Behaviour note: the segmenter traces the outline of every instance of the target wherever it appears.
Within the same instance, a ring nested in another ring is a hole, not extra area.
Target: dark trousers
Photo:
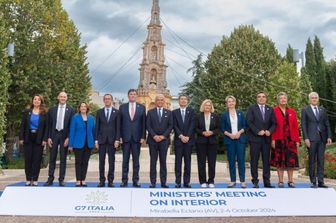
[[[183,181],[184,185],[186,185],[190,183],[191,164],[191,160],[192,146],[187,144],[183,144],[181,145],[175,146],[175,173],[176,181],[175,179],[176,184],[181,184],[182,166],[182,158],[184,161],[184,168]]]
[[[59,181],[63,181],[65,177],[66,169],[66,160],[68,152],[68,148],[64,146],[64,140],[63,131],[61,131],[56,133],[52,139],[53,142],[52,147],[50,152],[49,171],[49,180],[53,181],[54,179],[54,174],[56,165],[56,161],[58,152],[58,148],[60,152],[60,164],[59,177]]]
[[[43,150],[43,146],[40,144],[38,144],[34,141],[36,141],[36,133],[30,133],[30,138],[29,142],[25,143],[24,146],[25,166],[26,181],[38,181],[41,165]]]
[[[215,174],[216,163],[217,153],[217,144],[202,143],[198,143],[197,146],[198,171],[199,180],[200,184],[206,183],[211,184],[215,183],[214,182]],[[208,180],[206,180],[206,161],[208,161]]]
[[[319,184],[325,183],[324,182],[324,159],[325,149],[325,145],[326,144],[321,141],[319,142],[311,142],[311,146],[308,150],[309,168],[309,174],[311,183],[317,184],[316,183],[316,179]],[[317,169],[317,175],[316,172],[316,167]]]
[[[129,142],[124,142],[122,146],[123,153],[122,170],[122,182],[126,183],[128,182],[129,162],[130,156],[132,153],[133,167],[133,175],[132,179],[133,183],[138,183],[139,179],[139,171],[140,167],[139,160],[141,144],[132,140]]]
[[[160,181],[162,185],[166,184],[167,178],[167,166],[166,162],[168,147],[168,142],[169,141],[165,140],[158,143],[153,144],[149,144],[150,160],[150,180],[151,184],[156,184],[157,172],[156,167],[158,158],[159,158],[160,166]]]
[[[75,157],[75,162],[76,180],[79,181],[85,181],[88,167],[88,165],[91,153],[91,150],[85,146],[84,148],[78,149],[74,149]]]
[[[252,183],[257,183],[259,182],[258,177],[258,162],[261,154],[262,158],[263,168],[263,183],[266,184],[270,184],[270,157],[271,143],[269,143],[265,141],[265,142],[260,143],[252,142],[250,144],[250,152],[251,162],[250,160],[251,169]]]
[[[238,164],[238,170],[240,182],[245,182],[245,144],[240,143],[239,140],[232,140],[231,144],[227,144],[227,159],[228,157],[230,176],[231,182],[236,182],[236,160]]]
[[[99,166],[100,182],[105,182],[106,179],[105,174],[105,163],[106,153],[108,153],[108,161],[109,165],[108,172],[108,177],[107,175],[108,182],[112,183],[114,181],[115,161],[115,150],[114,145],[108,144],[100,144],[99,147]]]

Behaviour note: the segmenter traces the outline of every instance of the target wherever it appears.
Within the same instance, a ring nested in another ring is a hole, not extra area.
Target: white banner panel
[[[129,217],[131,212],[131,191],[124,190],[116,188],[117,189],[81,188],[71,187],[73,188],[45,187],[7,187],[0,198],[0,215],[17,215],[50,216],[110,216]]]
[[[333,188],[323,189],[312,189],[308,188],[300,189],[199,189],[174,189],[122,188],[105,188],[27,187],[20,187],[12,186],[6,188],[0,199],[0,215],[57,216],[99,216],[104,217],[108,216],[119,217],[211,217],[234,216],[336,216],[336,192]]]
[[[132,205],[133,215],[141,217],[209,217],[232,216],[336,216],[336,210],[335,206],[336,200],[336,196],[335,189],[327,189],[212,189],[180,190],[175,189],[167,190],[144,190],[138,193],[133,194],[133,201]],[[142,201],[140,206],[137,201]]]

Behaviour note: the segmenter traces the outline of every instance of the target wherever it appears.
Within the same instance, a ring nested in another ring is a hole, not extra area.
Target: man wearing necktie
[[[53,185],[55,168],[56,168],[56,162],[58,151],[59,149],[60,157],[59,184],[60,187],[65,185],[64,181],[66,170],[66,160],[68,152],[69,135],[70,129],[70,125],[71,119],[75,112],[71,107],[66,104],[68,98],[66,92],[63,91],[58,94],[58,105],[55,106],[49,109],[47,116],[47,122],[48,144],[49,148],[51,148],[50,155],[49,166],[48,179],[44,186],[49,186]]]
[[[259,92],[257,95],[257,104],[251,105],[248,109],[246,116],[247,123],[248,125],[247,134],[250,145],[251,169],[252,182],[254,188],[259,188],[258,169],[258,165],[260,153],[262,157],[263,169],[263,179],[264,187],[269,188],[274,188],[271,184],[270,177],[270,162],[271,140],[271,134],[274,132],[276,125],[273,109],[266,104],[267,98],[265,92]]]
[[[150,188],[156,188],[156,181],[157,173],[156,168],[157,160],[159,157],[160,163],[160,179],[162,188],[168,188],[168,185],[166,184],[167,178],[167,171],[166,160],[169,143],[170,134],[173,128],[173,121],[172,112],[164,108],[165,100],[164,95],[158,94],[155,99],[156,107],[148,111],[146,121],[146,125],[148,133],[147,143],[149,144],[150,158],[150,179],[151,183]]]
[[[108,155],[108,162],[109,164],[107,180],[108,180],[108,187],[114,187],[113,180],[114,182],[115,157],[115,150],[119,147],[120,139],[120,118],[119,111],[112,107],[113,99],[111,94],[105,94],[103,98],[105,107],[99,110],[98,109],[96,116],[95,145],[99,152],[99,182],[98,187],[104,187],[106,178],[105,175],[105,166],[106,152]]]
[[[194,139],[195,129],[195,116],[194,111],[191,107],[187,107],[188,103],[188,98],[184,95],[179,95],[179,102],[180,108],[175,109],[172,113],[173,113],[174,132],[175,158],[175,178],[176,188],[181,188],[182,166],[182,159],[184,159],[184,163],[183,186],[186,188],[191,188],[190,182],[191,162],[191,158],[192,148],[195,143]]]
[[[305,144],[308,150],[309,166],[309,174],[312,188],[320,187],[327,188],[324,182],[324,162],[325,146],[332,143],[331,136],[331,131],[329,122],[328,117],[326,112],[324,108],[319,107],[319,97],[316,92],[312,92],[308,95],[310,104],[303,109],[301,115],[301,122],[303,135]]]
[[[144,143],[146,136],[146,111],[145,106],[136,102],[137,96],[137,91],[134,89],[129,89],[128,94],[129,102],[124,104],[120,106],[121,126],[121,138],[123,158],[122,165],[122,180],[121,187],[128,187],[128,180],[129,164],[130,156],[132,153],[133,169],[133,175],[132,179],[133,183],[133,187],[140,187],[139,180],[139,174],[140,164],[139,160],[141,147],[141,144]]]

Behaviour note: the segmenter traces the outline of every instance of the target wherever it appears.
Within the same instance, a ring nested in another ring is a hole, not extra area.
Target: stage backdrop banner
[[[88,188],[34,187],[19,187],[14,186],[6,188],[0,199],[0,215],[67,216],[90,216],[113,217],[209,217],[236,216],[336,216],[336,193],[334,189],[312,189],[308,188],[302,189],[209,189],[168,189],[128,188]]]

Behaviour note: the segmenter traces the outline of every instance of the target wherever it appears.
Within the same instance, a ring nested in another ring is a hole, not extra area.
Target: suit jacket
[[[159,122],[159,118],[157,112],[157,108],[155,108],[148,111],[146,121],[146,126],[148,133],[147,143],[150,144],[156,144],[156,142],[153,137],[156,135],[162,135],[166,137],[166,140],[169,140],[170,133],[172,132],[173,126],[173,121],[172,112],[164,108],[163,109],[162,113],[161,122]]]
[[[195,141],[194,139],[195,131],[195,113],[193,109],[189,107],[188,107],[186,108],[185,109],[185,121],[183,122],[180,108],[173,110],[173,119],[175,136],[174,137],[174,142],[175,146],[183,145],[184,144],[180,139],[179,137],[181,134],[189,137],[188,145],[194,145]]]
[[[120,139],[120,113],[118,109],[112,108],[109,120],[109,122],[106,117],[104,108],[97,110],[96,119],[96,131],[95,140],[98,141],[98,144],[109,144],[113,145],[115,141],[119,141]]]
[[[57,115],[58,109],[58,105],[55,106],[49,109],[47,116],[48,122],[48,138],[53,138],[56,133]],[[63,128],[64,136],[63,134],[64,139],[69,137],[70,123],[72,118],[75,113],[73,109],[70,106],[66,105],[64,117],[64,123]]]
[[[209,137],[206,137],[201,134],[203,133],[201,132],[206,131],[204,114],[203,112],[199,114],[198,114],[196,118],[196,122],[195,127],[197,137],[196,139],[196,143],[202,143],[217,144],[218,142],[218,136],[220,129],[218,116],[216,114],[212,113],[211,112],[210,119],[210,126],[209,130],[213,132],[214,134]]]
[[[23,113],[22,119],[20,127],[19,139],[24,141],[24,143],[28,143],[30,140],[30,121],[32,113],[32,110],[30,109],[26,109]],[[37,144],[42,144],[43,141],[47,141],[48,136],[47,131],[47,120],[46,115],[40,115],[37,132],[36,141]]]
[[[247,126],[245,116],[243,112],[239,110],[236,110],[237,122],[237,128],[239,132],[242,129],[244,129],[244,133],[240,135],[239,142],[243,144],[247,143],[247,139],[246,134]],[[231,123],[230,119],[230,115],[228,111],[226,111],[222,114],[221,119],[221,131],[223,132],[228,131],[226,132],[232,133]],[[225,135],[224,136],[224,144],[229,144],[233,143],[234,140],[233,140],[229,137]]]
[[[300,142],[298,126],[298,122],[297,118],[296,113],[293,109],[289,108],[287,108],[286,111],[288,118],[289,128],[291,139],[292,141],[296,142]],[[283,140],[284,138],[284,133],[283,135],[284,129],[283,130],[284,123],[284,119],[283,114],[280,108],[279,107],[275,107],[274,110],[275,119],[277,124],[274,132],[272,135],[272,140]]]
[[[123,141],[124,142],[128,142],[132,140],[132,139],[136,142],[140,142],[141,139],[145,139],[146,137],[146,110],[144,106],[138,103],[136,103],[136,105],[134,118],[132,121],[131,119],[129,111],[129,103],[128,103],[121,105],[119,109],[120,113],[121,121],[121,129],[120,134]]]
[[[331,131],[329,122],[325,109],[321,107],[318,107],[319,111],[319,119],[317,119],[310,105],[307,105],[302,111],[301,118],[301,122],[303,134],[304,139],[308,139],[311,141],[320,141],[322,136],[322,143],[326,143],[328,138],[331,138]],[[320,136],[321,133],[321,138]]]
[[[246,117],[248,128],[247,134],[249,142],[257,142],[259,143],[264,141],[264,137],[269,144],[271,141],[271,136],[267,137],[268,136],[258,136],[258,132],[262,130],[267,130],[271,132],[269,133],[273,133],[276,127],[276,123],[274,115],[273,109],[267,105],[265,105],[265,120],[263,120],[261,111],[258,104],[254,104],[249,107],[247,112]]]
[[[92,149],[94,146],[95,127],[95,123],[94,118],[92,115],[88,114],[87,117],[87,127],[86,125],[81,115],[82,114],[77,114],[75,115],[74,115],[71,121],[70,129],[69,146],[73,148],[80,149],[81,149],[85,146],[85,142],[87,142],[87,144],[88,148]],[[87,141],[84,140],[86,139]]]

